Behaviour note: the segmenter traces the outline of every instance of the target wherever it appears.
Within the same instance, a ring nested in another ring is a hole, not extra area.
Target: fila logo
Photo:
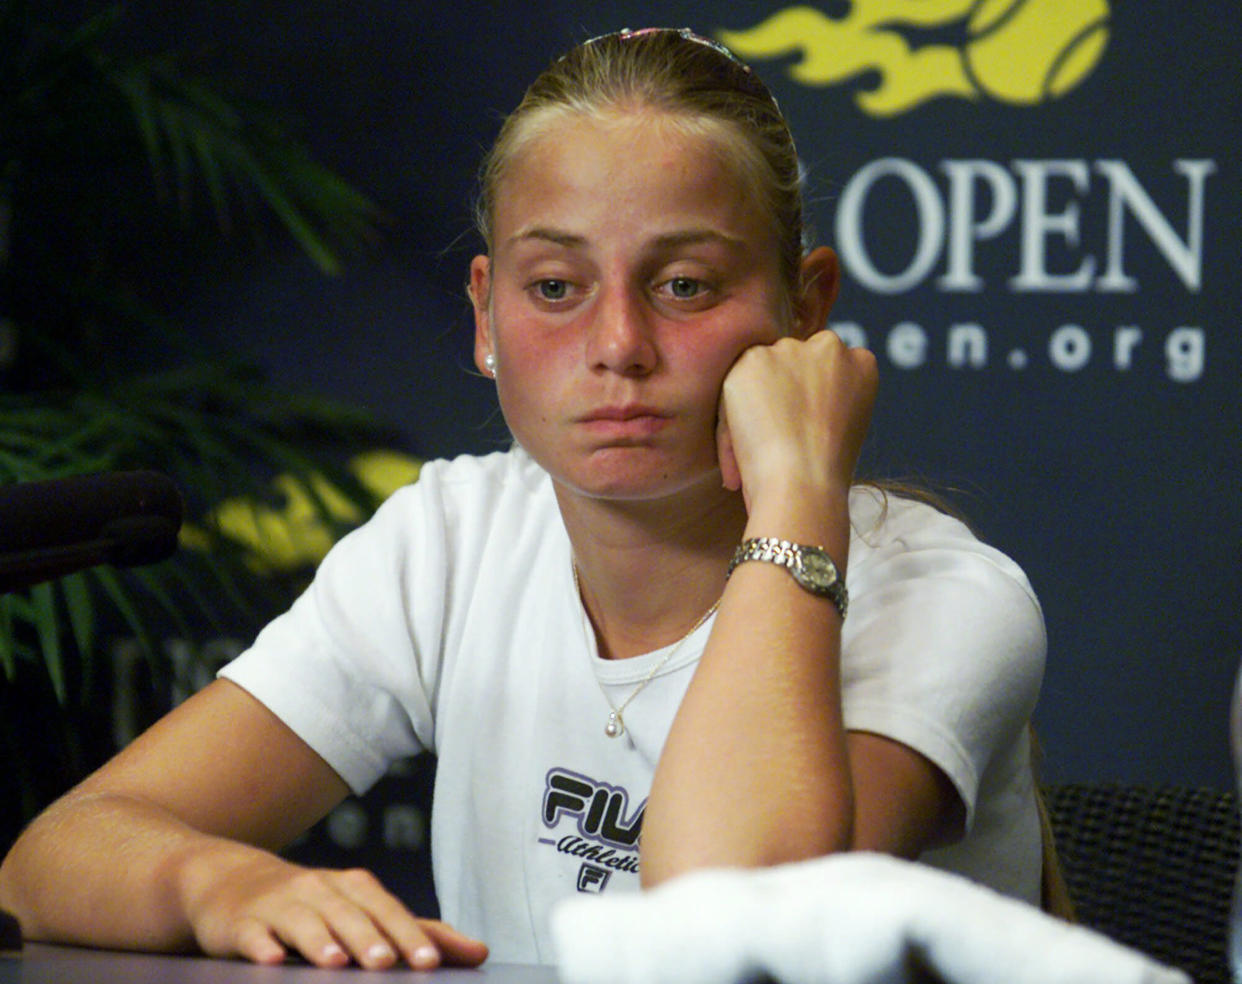
[[[613,872],[585,862],[579,869],[577,881],[577,891],[585,893],[598,894],[603,892]]]
[[[627,816],[628,794],[624,788],[615,787],[563,769],[555,768],[547,773],[542,814],[544,826],[554,828],[563,815],[575,818],[580,833],[585,837],[625,849],[633,848],[637,844],[645,811],[645,800],[632,815]]]

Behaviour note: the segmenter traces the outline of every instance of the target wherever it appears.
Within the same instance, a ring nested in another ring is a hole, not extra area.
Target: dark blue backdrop
[[[1116,779],[1228,786],[1227,701],[1241,648],[1238,613],[1239,446],[1239,141],[1242,14],[1232,0],[1185,5],[1069,0],[990,3],[914,0],[905,21],[869,24],[880,4],[843,0],[809,5],[819,16],[777,25],[768,41],[751,31],[787,6],[779,3],[430,3],[407,0],[276,0],[247,4],[138,4],[130,26],[135,43],[200,48],[247,89],[295,111],[316,151],[381,202],[396,220],[381,252],[325,282],[293,251],[270,250],[243,269],[176,287],[177,306],[190,322],[268,363],[283,381],[367,404],[398,427],[409,452],[424,457],[492,449],[504,441],[489,385],[471,374],[469,319],[461,285],[475,244],[468,209],[477,158],[526,81],[573,41],[624,25],[690,24],[702,33],[741,32],[756,68],[775,90],[798,135],[818,234],[841,251],[847,276],[833,325],[877,350],[884,379],[865,466],[874,473],[917,476],[964,491],[959,501],[983,534],[1023,563],[1044,603],[1051,641],[1039,718],[1050,779]],[[808,81],[874,51],[839,81]]]

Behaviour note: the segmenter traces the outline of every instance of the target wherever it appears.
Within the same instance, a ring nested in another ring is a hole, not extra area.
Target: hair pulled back
[[[493,146],[482,162],[475,212],[476,225],[489,251],[492,247],[492,225],[499,185],[525,144],[551,123],[570,114],[596,118],[615,112],[651,109],[691,125],[708,124],[728,135],[739,176],[755,192],[769,216],[779,242],[781,271],[790,290],[798,285],[803,246],[803,215],[798,158],[790,130],[771,93],[751,70],[719,45],[680,29],[651,29],[607,35],[579,44],[544,70],[530,85],[516,109],[505,120]]]

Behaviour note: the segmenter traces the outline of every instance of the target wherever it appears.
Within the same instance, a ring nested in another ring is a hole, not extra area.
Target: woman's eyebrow
[[[746,247],[745,241],[738,237],[732,236],[713,228],[692,228],[658,235],[652,241],[653,246],[663,249],[674,249],[680,247],[710,243],[719,244],[733,251],[743,251]]]
[[[546,242],[567,248],[580,248],[586,245],[587,241],[584,236],[555,228],[539,226],[533,226],[519,231],[509,238],[508,243],[514,245],[525,242],[536,241]]]
[[[729,235],[714,228],[690,228],[659,234],[651,240],[650,245],[660,249],[668,249],[705,243],[718,243],[732,250],[742,250],[746,247],[743,239]],[[533,226],[518,231],[507,241],[512,245],[530,241],[545,242],[567,248],[581,248],[587,245],[588,239],[583,235],[545,226]]]

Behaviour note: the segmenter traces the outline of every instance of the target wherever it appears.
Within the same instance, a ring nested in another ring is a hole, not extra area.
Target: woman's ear
[[[490,311],[490,258],[484,255],[477,255],[472,261],[470,267],[470,276],[467,292],[474,311],[475,333],[474,358],[478,370],[488,376],[493,374],[490,370],[487,362],[488,356],[493,354]]]
[[[828,317],[837,297],[840,283],[839,263],[835,252],[829,248],[820,246],[811,251],[802,261],[800,290],[795,309],[795,332],[798,338],[806,338],[826,327]]]

